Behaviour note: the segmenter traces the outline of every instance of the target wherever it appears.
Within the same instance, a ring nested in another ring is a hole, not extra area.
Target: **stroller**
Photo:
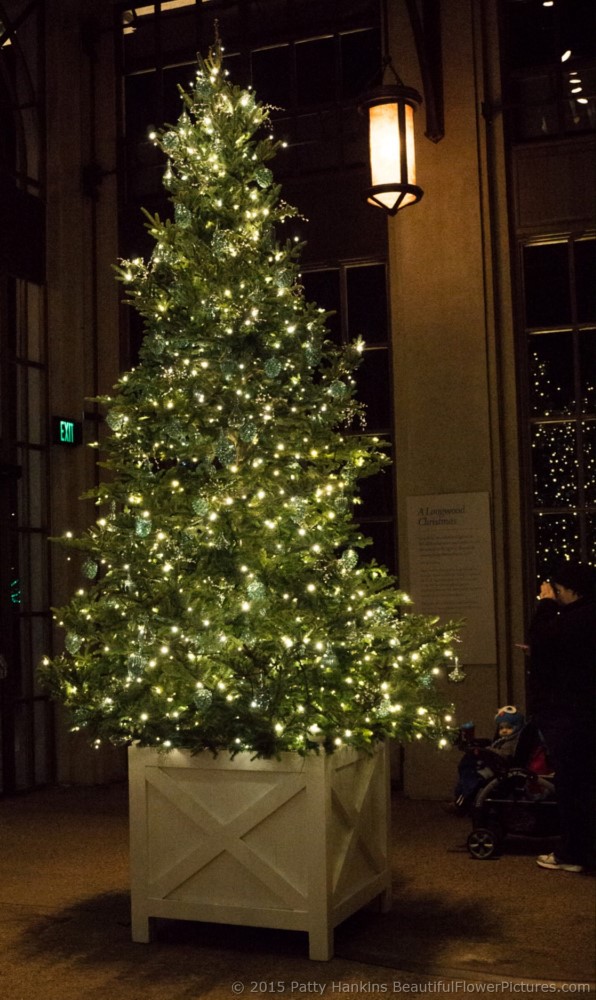
[[[547,838],[557,836],[559,832],[559,819],[552,770],[549,765],[541,735],[535,724],[530,721],[522,727],[513,757],[506,759],[491,751],[488,740],[460,739],[457,743],[460,749],[473,750],[478,754],[480,764],[489,768],[493,775],[477,792],[470,808],[473,828],[467,839],[467,847],[472,858],[486,860],[500,855],[507,836]]]

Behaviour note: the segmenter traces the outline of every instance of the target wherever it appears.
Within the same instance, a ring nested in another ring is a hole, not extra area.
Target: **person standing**
[[[579,872],[594,867],[596,856],[595,832],[596,794],[596,609],[594,597],[596,574],[594,567],[585,563],[566,561],[560,565],[550,581],[542,583],[535,613],[529,629],[530,670],[527,706],[543,736],[555,773],[554,779],[561,826],[561,844],[556,853],[540,855],[536,864],[546,869]]]

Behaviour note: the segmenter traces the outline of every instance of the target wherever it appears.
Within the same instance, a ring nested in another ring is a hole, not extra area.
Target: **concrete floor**
[[[461,996],[474,992],[586,992],[594,990],[596,977],[594,960],[596,880],[593,876],[543,871],[533,862],[540,845],[517,842],[498,861],[473,861],[464,847],[470,822],[445,816],[438,803],[394,799],[393,845],[394,905],[390,914],[361,911],[336,930],[336,955],[328,964],[309,961],[306,934],[208,924],[162,921],[150,946],[131,942],[128,889],[128,826],[126,786],[48,789],[0,802],[0,1000],[184,1000],[197,997],[215,1000],[242,994],[318,995],[428,993]]]

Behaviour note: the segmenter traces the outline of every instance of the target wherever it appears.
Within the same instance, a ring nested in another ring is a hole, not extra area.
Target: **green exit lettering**
[[[51,431],[52,429],[52,443],[69,447],[76,446],[82,443],[82,424],[78,421],[57,416],[53,416],[52,419]]]
[[[74,423],[71,421],[60,420],[60,441],[64,443],[74,444]]]

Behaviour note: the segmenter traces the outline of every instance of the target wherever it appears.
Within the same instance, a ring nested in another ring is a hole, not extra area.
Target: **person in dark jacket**
[[[547,869],[580,872],[595,865],[596,767],[596,607],[594,597],[596,572],[590,564],[564,561],[550,580],[541,585],[537,608],[529,629],[530,668],[528,698],[528,708],[541,732],[555,771],[555,785],[561,825],[561,843],[557,853],[538,856],[537,865]]]

